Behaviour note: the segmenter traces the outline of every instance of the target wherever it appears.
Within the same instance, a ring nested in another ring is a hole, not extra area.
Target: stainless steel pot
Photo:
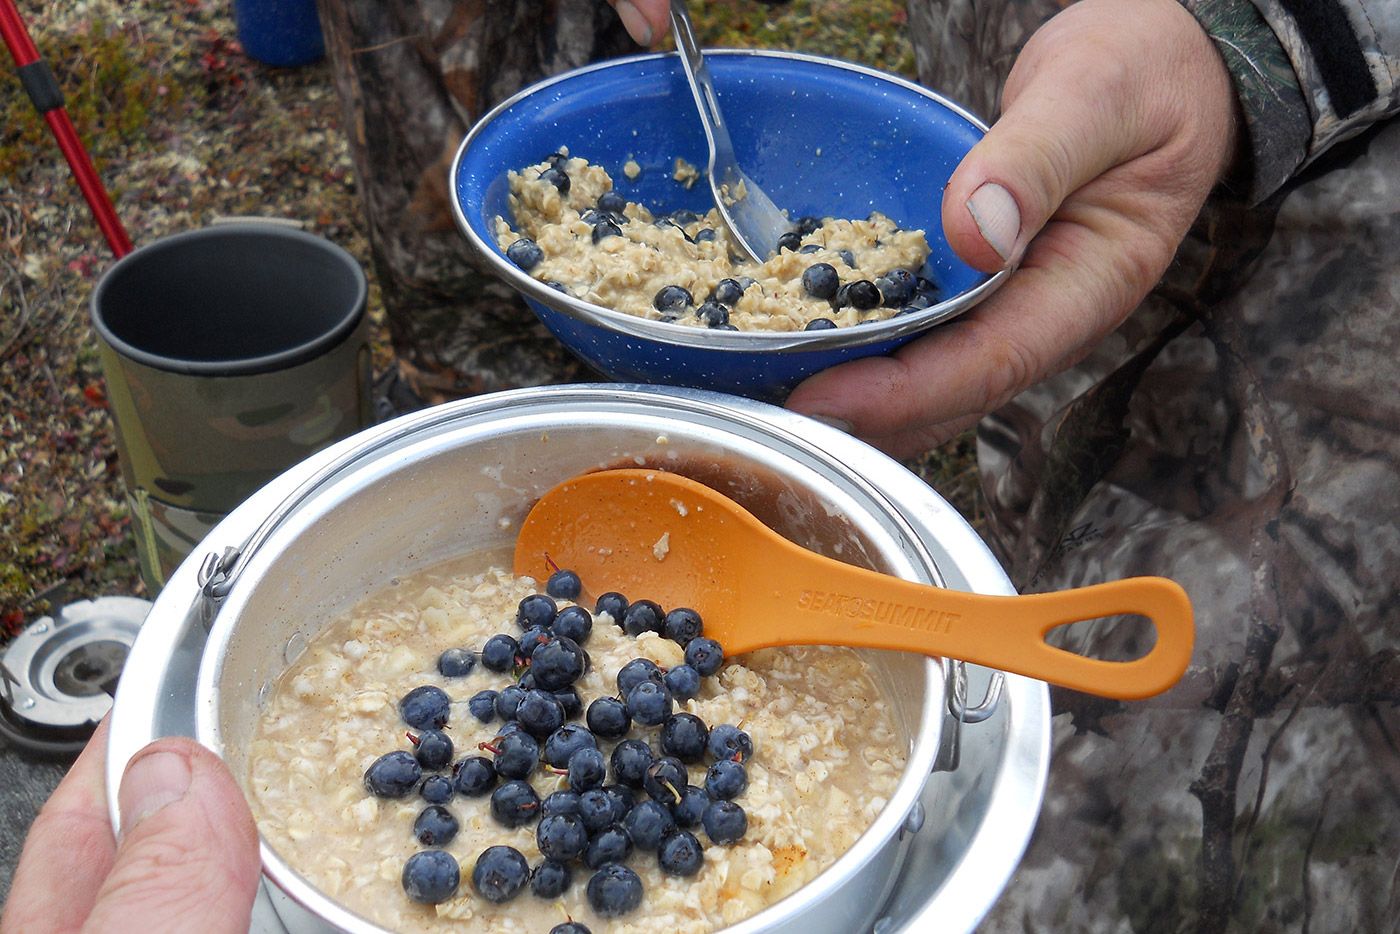
[[[844,434],[777,408],[720,394],[640,386],[584,385],[513,391],[437,407],[370,429],[315,456],[261,490],[222,521],[162,590],[131,653],[114,706],[108,779],[114,789],[130,756],[156,736],[191,734],[221,754],[240,777],[258,706],[274,679],[323,624],[396,576],[460,554],[511,545],[513,531],[540,493],[572,475],[603,467],[644,465],[673,470],[720,488],[784,534],[817,551],[912,579],[990,593],[1012,593],[1009,581],[974,531],[930,489],[900,465]],[[992,905],[1020,858],[1038,812],[1048,763],[1049,702],[1044,684],[1006,675],[999,699],[963,724],[948,713],[1003,684],[1001,676],[973,670],[968,689],[962,667],[910,654],[869,654],[910,743],[909,764],[885,810],[848,853],[801,891],[728,930],[731,934],[914,931],[936,920],[940,931],[970,931]],[[254,931],[372,933],[380,930],[316,891],[264,842],[264,881]]]

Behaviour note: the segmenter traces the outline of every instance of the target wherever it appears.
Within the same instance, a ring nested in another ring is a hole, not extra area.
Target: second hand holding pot
[[[1177,682],[1188,665],[1194,640],[1193,615],[1188,597],[1177,583],[1162,577],[1136,577],[1058,592],[1010,596],[975,594],[907,581],[818,555],[776,534],[728,497],[700,483],[669,472],[621,468],[582,475],[547,492],[526,516],[515,547],[514,572],[542,579],[552,564],[574,570],[594,593],[615,589],[631,598],[646,597],[669,607],[689,606],[703,615],[706,635],[718,641],[728,656],[779,645],[816,644],[895,649],[958,659],[1027,676],[1105,697],[1136,700],[1164,692]],[[1117,614],[1140,614],[1156,626],[1157,642],[1145,656],[1128,661],[1095,660],[1051,645],[1043,637],[1055,627]]]

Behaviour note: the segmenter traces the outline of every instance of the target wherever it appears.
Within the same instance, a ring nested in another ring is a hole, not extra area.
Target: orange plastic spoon
[[[778,645],[825,644],[904,650],[959,659],[1024,675],[1105,697],[1136,699],[1164,692],[1178,680],[1188,664],[1195,636],[1189,597],[1177,583],[1161,577],[1137,577],[1058,592],[1010,596],[974,594],[911,582],[830,559],[782,538],[729,498],[689,478],[656,470],[622,469],[586,474],[553,488],[533,508],[520,529],[514,560],[515,573],[543,580],[554,566],[573,569],[593,594],[615,589],[633,599],[644,597],[667,607],[688,606],[702,614],[706,635],[719,641],[727,656]],[[1047,644],[1043,637],[1055,626],[1124,613],[1145,615],[1156,625],[1157,643],[1147,655],[1131,661],[1109,661],[1082,656]]]

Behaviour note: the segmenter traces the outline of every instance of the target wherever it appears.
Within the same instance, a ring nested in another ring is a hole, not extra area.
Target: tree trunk
[[[471,125],[492,106],[535,80],[600,59],[637,51],[610,7],[598,0],[318,0],[327,50],[340,100],[356,179],[367,213],[373,263],[396,356],[406,367],[420,396],[431,401],[488,391],[586,377],[587,371],[553,339],[514,292],[469,262],[465,240],[453,222],[447,174],[453,154]]]

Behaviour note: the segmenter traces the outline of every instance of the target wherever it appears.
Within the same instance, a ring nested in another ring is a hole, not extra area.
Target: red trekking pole
[[[87,154],[66,110],[63,94],[48,64],[40,57],[12,0],[0,0],[0,33],[15,62],[21,84],[35,108],[47,122],[111,250],[118,259],[131,252],[132,244]]]

